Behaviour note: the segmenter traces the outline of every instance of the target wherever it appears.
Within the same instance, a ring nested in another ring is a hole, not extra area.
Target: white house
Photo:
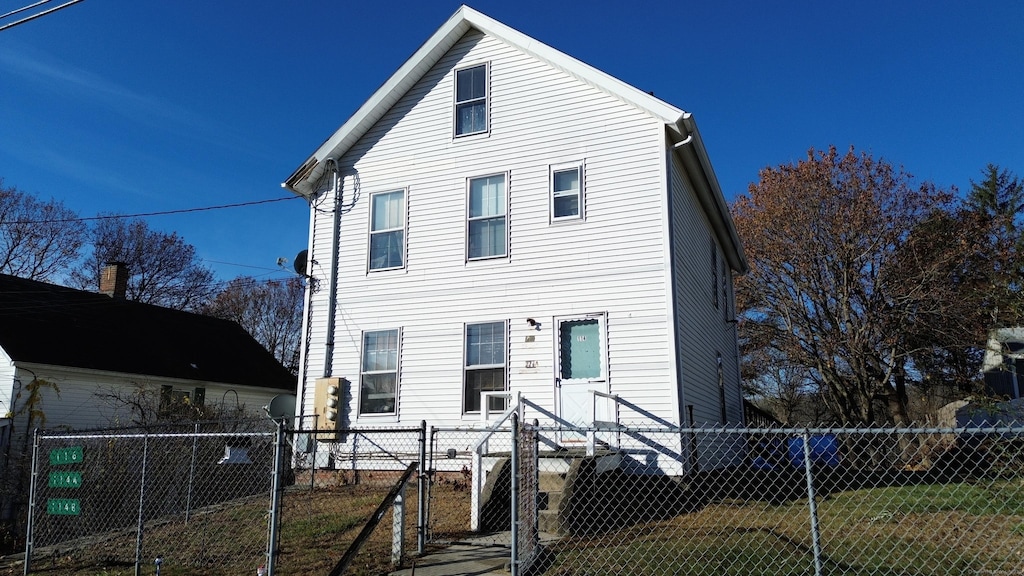
[[[582,424],[608,416],[608,395],[617,395],[618,420],[677,424],[742,423],[742,411],[732,277],[747,270],[743,252],[693,116],[463,5],[282,184],[310,202],[309,289],[297,408],[299,415],[324,414],[325,383],[341,384],[340,423],[350,426],[436,425],[463,426],[480,423],[482,402],[500,412],[506,398],[481,399],[481,393],[509,391],[545,408],[540,418]]]
[[[108,267],[104,276],[111,280],[109,294],[89,292],[0,274],[0,408],[6,415],[5,439],[30,434],[35,427],[56,430],[82,430],[133,425],[139,419],[129,403],[119,401],[149,402],[153,409],[148,419],[170,417],[185,404],[222,408],[222,414],[237,416],[259,414],[274,396],[294,393],[295,377],[235,322],[126,300],[113,286],[124,287],[123,269]],[[24,446],[24,437],[14,447]]]
[[[1021,386],[1020,381],[1024,381],[1024,327],[1012,327],[993,330],[989,335],[983,359],[982,368],[987,392],[993,396],[1002,398],[1015,399],[1021,398]]]

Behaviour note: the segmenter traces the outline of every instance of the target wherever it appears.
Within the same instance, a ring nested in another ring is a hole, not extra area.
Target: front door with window
[[[604,314],[557,318],[556,367],[556,396],[558,400],[558,416],[565,423],[587,427],[593,425],[593,391],[608,393]],[[563,434],[563,441],[582,441],[584,436],[577,434]]]

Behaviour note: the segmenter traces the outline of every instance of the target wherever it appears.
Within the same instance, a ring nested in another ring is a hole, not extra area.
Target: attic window
[[[568,165],[552,166],[550,170],[551,202],[551,221],[572,220],[578,220],[582,218],[582,188],[581,184],[582,166],[581,162]]]
[[[483,64],[455,71],[455,102],[454,106],[455,122],[455,136],[461,136],[486,132],[488,128],[488,64]]]

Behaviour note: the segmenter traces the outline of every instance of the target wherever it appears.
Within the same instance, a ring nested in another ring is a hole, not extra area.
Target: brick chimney
[[[104,267],[101,273],[100,284],[100,292],[113,298],[124,299],[126,295],[126,291],[128,278],[128,272],[126,264],[122,262],[107,262]]]

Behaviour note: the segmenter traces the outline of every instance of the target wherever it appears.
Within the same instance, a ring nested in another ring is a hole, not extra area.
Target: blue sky
[[[458,8],[458,3],[428,0],[361,3],[317,0],[185,1],[89,0],[0,33],[0,175],[9,186],[60,200],[86,217],[101,212],[144,213],[287,197],[280,184]],[[965,190],[988,162],[1024,174],[1024,2],[752,2],[487,0],[469,5],[545,43],[693,113],[728,201],[746,190],[761,168],[799,160],[810,147],[853,146],[903,166],[920,179]],[[308,243],[308,210],[298,199],[250,207],[148,218],[152,228],[180,233],[223,280],[245,273],[271,279],[288,273],[274,270],[278,257],[291,258]],[[0,14],[30,3],[1,0]]]

